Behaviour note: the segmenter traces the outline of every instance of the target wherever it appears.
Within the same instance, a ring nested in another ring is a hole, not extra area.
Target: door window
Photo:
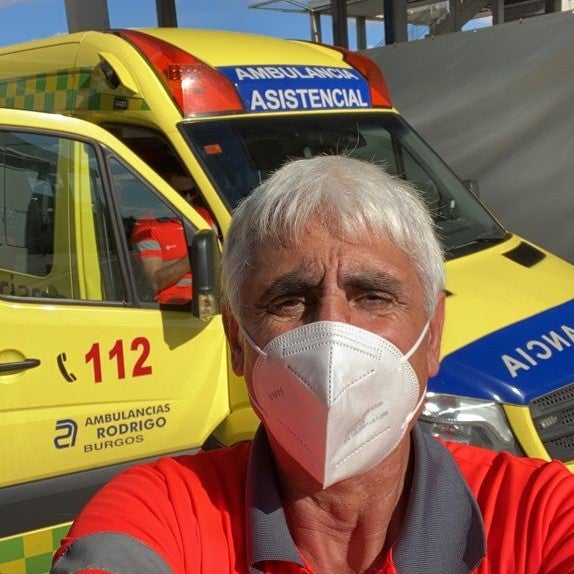
[[[88,301],[124,301],[126,297],[117,248],[95,148],[89,144],[60,136],[16,131],[0,131],[0,295],[30,298],[43,298]]]

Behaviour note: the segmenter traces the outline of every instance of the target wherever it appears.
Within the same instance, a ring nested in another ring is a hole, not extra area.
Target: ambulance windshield
[[[507,234],[490,215],[476,198],[442,161],[400,117],[387,113],[350,113],[337,115],[329,114],[219,119],[212,121],[182,123],[181,127],[195,152],[231,211],[246,194],[289,158],[307,158],[322,154],[341,154],[379,163],[390,173],[405,178],[414,184],[430,208],[448,256],[456,256],[504,240]]]

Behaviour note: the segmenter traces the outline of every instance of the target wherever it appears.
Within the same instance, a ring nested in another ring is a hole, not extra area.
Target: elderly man
[[[287,163],[238,207],[226,241],[224,266],[227,306],[224,318],[235,371],[245,376],[254,408],[263,422],[254,440],[228,448],[132,468],[103,489],[81,513],[56,558],[53,572],[117,573],[296,573],[565,574],[574,571],[574,477],[559,463],[519,458],[474,447],[442,443],[420,432],[415,423],[425,392],[428,377],[437,373],[444,309],[442,257],[428,212],[409,185],[390,177],[377,166],[342,157],[321,157]]]

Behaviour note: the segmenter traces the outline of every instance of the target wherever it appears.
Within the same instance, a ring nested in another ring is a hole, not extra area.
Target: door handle
[[[6,363],[0,363],[0,374],[29,369],[34,368],[40,365],[41,361],[37,359],[25,359],[22,361]]]

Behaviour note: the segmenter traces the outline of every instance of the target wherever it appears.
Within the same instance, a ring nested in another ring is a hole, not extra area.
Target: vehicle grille
[[[566,462],[574,459],[574,382],[564,387],[533,400],[529,405],[530,413],[541,440],[551,458]]]

